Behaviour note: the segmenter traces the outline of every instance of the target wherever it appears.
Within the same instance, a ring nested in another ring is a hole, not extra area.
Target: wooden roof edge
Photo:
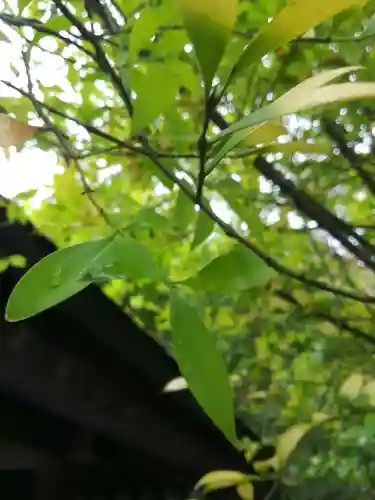
[[[114,356],[121,357],[127,364],[132,366],[153,384],[160,389],[166,382],[179,375],[178,367],[175,362],[156,341],[149,336],[137,326],[131,318],[127,315],[95,286],[92,286],[58,306],[63,313],[73,317],[91,331],[93,336],[99,341],[111,347]],[[45,237],[39,234],[31,223],[22,224],[8,221],[5,208],[0,206],[0,255],[23,254],[27,260],[29,265],[33,265],[46,255],[57,249],[55,245]],[[188,391],[182,391],[169,396],[179,406],[185,407],[188,411],[188,416],[200,423],[201,431],[208,439],[217,442],[219,448],[232,454],[233,448],[200,409]],[[254,440],[258,437],[239,421],[238,428],[239,434],[250,435]]]
[[[168,356],[162,347],[144,331],[97,287],[93,285],[58,306],[62,311],[82,323],[105,343],[110,344],[117,354],[125,359],[129,363],[147,375],[149,379],[157,385],[164,384],[178,375],[178,368],[174,360]],[[30,223],[22,224],[15,222],[8,223],[5,207],[0,207],[0,255],[22,254],[27,260],[29,266],[33,265],[50,253],[56,250],[56,246],[48,239],[40,234]],[[131,351],[129,356],[129,342]]]

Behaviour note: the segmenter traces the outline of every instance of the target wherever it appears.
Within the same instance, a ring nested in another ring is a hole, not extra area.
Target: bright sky
[[[17,152],[15,148],[11,148],[8,160],[3,152],[0,148],[0,194],[8,198],[11,198],[22,192],[28,191],[34,189],[39,189],[35,201],[36,202],[46,195],[46,186],[50,185],[57,168],[57,159],[55,153],[47,153],[35,148],[25,150],[21,152]],[[2,79],[10,81],[15,78],[11,70],[10,64],[18,60],[20,54],[19,45],[15,39],[14,43],[10,44],[0,41],[0,74]],[[13,95],[4,85],[0,85],[0,105],[2,99]],[[10,112],[13,110],[6,110]]]
[[[7,159],[0,147],[0,194],[8,198],[14,197],[20,193],[32,190],[37,190],[37,194],[32,200],[32,205],[37,206],[40,202],[49,192],[48,188],[52,183],[54,174],[59,170],[57,156],[51,152],[47,153],[33,147],[18,153],[13,147]],[[10,44],[0,41],[0,74],[2,79],[12,82],[18,86],[22,86],[26,83],[20,55],[20,41],[13,31],[5,29],[7,37],[13,42]],[[66,77],[66,66],[62,66],[60,58],[40,51],[40,54],[36,54],[39,64],[34,70],[38,79],[45,85],[53,85],[58,81],[67,97],[72,97]],[[0,99],[12,96],[17,97],[19,95],[4,85],[0,84]],[[215,211],[219,211],[221,216],[229,222],[230,217],[227,209],[215,202]],[[274,209],[271,213],[266,215],[267,223],[275,223],[279,217],[278,210]],[[272,190],[271,183],[261,178],[260,190],[266,192]],[[299,120],[295,117],[289,117],[288,130],[295,129]],[[302,224],[302,220],[293,215],[297,227]],[[11,68],[12,64],[21,76],[16,77]],[[309,120],[307,125],[302,123],[298,124],[310,128],[312,124]],[[54,41],[47,37],[46,43],[53,45]],[[49,44],[48,49],[54,50]],[[6,111],[12,112],[11,108]],[[0,10],[2,1],[0,0]]]

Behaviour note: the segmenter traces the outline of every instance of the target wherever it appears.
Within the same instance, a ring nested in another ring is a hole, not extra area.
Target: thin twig
[[[66,37],[60,33],[48,28],[39,21],[31,19],[23,18],[17,18],[11,15],[3,13],[0,13],[0,20],[9,26],[24,27],[29,27],[40,33],[44,33],[52,36],[63,41],[67,45],[73,45],[81,51],[92,58],[94,57],[94,53],[87,49],[83,47],[78,43],[71,39]],[[69,33],[72,38],[74,36]]]
[[[204,110],[204,115],[202,129],[201,134],[198,140],[197,144],[199,155],[199,169],[197,187],[196,198],[198,202],[202,199],[204,183],[206,175],[205,172],[205,168],[207,153],[207,132],[210,119],[209,118],[208,105],[209,107],[209,97],[207,89],[206,92]]]
[[[327,292],[350,299],[362,302],[375,303],[375,297],[365,295],[361,295],[337,288],[320,281],[309,278],[303,273],[299,273],[285,266],[268,254],[259,248],[246,238],[241,235],[230,225],[225,222],[202,200],[197,201],[195,193],[185,184],[181,182],[160,160],[155,153],[149,146],[146,140],[143,140],[143,146],[149,157],[154,163],[163,173],[166,177],[175,183],[188,198],[199,206],[201,210],[209,216],[224,232],[228,236],[252,251],[270,267],[279,273],[301,282],[307,286],[317,288],[323,291]]]
[[[120,77],[113,68],[100,44],[98,37],[93,33],[86,29],[83,23],[73,14],[69,8],[65,6],[62,0],[53,0],[55,5],[80,33],[83,39],[91,43],[95,51],[96,61],[99,67],[110,79],[114,87],[118,92],[124,103],[131,117],[133,113],[133,105],[129,94]]]
[[[315,310],[310,312],[303,312],[308,316],[326,321],[334,326],[340,330],[343,330],[349,333],[354,337],[365,341],[375,347],[375,336],[369,334],[355,327],[350,325],[344,318],[335,317],[323,311],[319,311]],[[299,309],[303,311],[304,309],[300,302],[291,294],[283,290],[276,291],[278,297],[287,302],[294,305]]]
[[[83,127],[89,132],[110,142],[115,143],[118,147],[122,148],[126,148],[136,153],[145,154],[140,147],[134,145],[131,141],[121,140],[111,135],[104,132],[89,124],[85,123],[74,117],[69,115],[66,113],[40,101],[33,97],[34,101],[42,108],[58,116],[62,117],[75,123]],[[7,81],[0,79],[0,82],[4,84],[10,88],[18,92],[23,96],[29,98],[31,101],[29,94],[22,89]]]
[[[356,294],[330,286],[323,282],[308,278],[304,273],[298,273],[283,265],[244,237],[239,234],[228,224],[218,217],[205,202],[199,199],[198,204],[205,213],[231,238],[242,244],[251,250],[270,266],[280,273],[297,280],[308,286],[314,287],[344,297],[363,302],[375,303],[375,298]],[[96,36],[85,28],[82,24],[60,0],[53,0],[61,11],[80,32],[83,38],[91,43],[95,50],[95,60],[101,69],[112,81],[120,95],[126,92],[120,78],[110,64]],[[129,147],[133,151],[147,155],[166,176],[176,184],[193,203],[197,203],[196,194],[160,161],[160,157],[149,145],[146,139],[141,141],[142,148],[134,147]],[[52,112],[80,124],[89,131],[121,147],[128,147],[124,142],[100,131],[94,127],[82,123],[75,119],[36,100],[32,94],[22,91],[31,101],[44,117],[44,108]],[[74,159],[74,153],[60,131],[55,128],[47,115],[47,123],[50,129],[54,130],[63,146],[68,144],[67,154]],[[85,188],[87,195],[91,197],[91,189]],[[8,86],[13,87],[9,82],[5,82]],[[123,97],[124,102],[128,99]]]
[[[341,155],[346,159],[350,166],[357,174],[365,184],[372,195],[375,196],[375,181],[372,173],[367,172],[363,166],[362,161],[355,152],[348,144],[345,138],[345,131],[342,126],[327,119],[323,119],[321,122],[323,129],[331,139],[331,140],[335,142],[340,151]]]
[[[31,78],[29,62],[30,54],[23,52],[23,56],[28,86],[28,96],[34,107],[37,114],[43,121],[48,129],[54,133],[60,144],[61,148],[68,159],[73,159],[74,164],[79,175],[84,189],[84,193],[102,218],[103,218],[107,225],[112,226],[111,222],[104,210],[97,202],[84,174],[84,172],[79,163],[78,160],[74,159],[74,154],[69,143],[62,132],[56,127],[34,97],[33,90],[32,78]]]

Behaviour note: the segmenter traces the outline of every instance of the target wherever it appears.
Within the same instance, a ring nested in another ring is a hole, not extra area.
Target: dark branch
[[[124,85],[120,76],[119,76],[111,65],[105,53],[100,44],[100,39],[93,33],[88,30],[81,22],[64,4],[61,0],[53,0],[54,4],[79,32],[84,40],[88,41],[94,48],[96,57],[96,61],[99,67],[109,78],[125,104],[130,116],[132,116],[133,110],[132,102],[129,94]]]

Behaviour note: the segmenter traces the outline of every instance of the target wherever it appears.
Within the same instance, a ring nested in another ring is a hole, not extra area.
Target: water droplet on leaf
[[[51,284],[52,288],[57,288],[61,286],[62,280],[62,268],[60,267],[55,270],[55,271],[52,275],[51,280]]]

